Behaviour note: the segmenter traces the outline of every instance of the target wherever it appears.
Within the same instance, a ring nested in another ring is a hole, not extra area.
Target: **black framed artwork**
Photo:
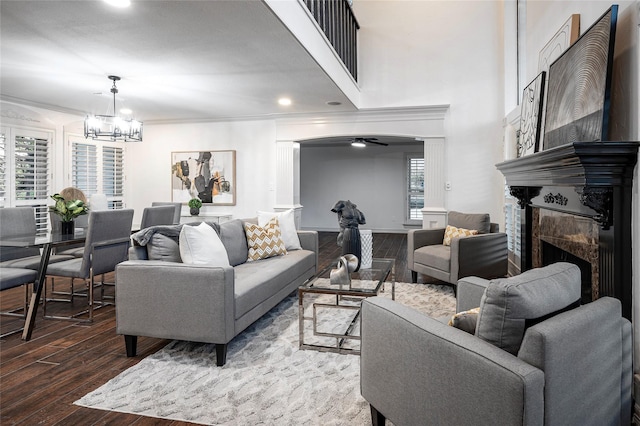
[[[549,66],[548,81],[548,95],[546,105],[544,137],[544,150],[574,142],[582,142],[603,141],[608,139],[613,58],[618,6],[613,5],[572,45],[556,60]]]
[[[543,70],[524,90],[521,105],[520,132],[517,145],[517,157],[521,157],[538,152],[541,130],[543,106],[542,98],[544,93],[545,81],[546,74]]]

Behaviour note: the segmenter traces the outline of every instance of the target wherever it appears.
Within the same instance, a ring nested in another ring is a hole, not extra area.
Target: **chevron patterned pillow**
[[[247,239],[249,253],[247,261],[252,261],[269,258],[275,256],[288,254],[282,239],[278,220],[275,216],[265,224],[264,228],[252,223],[244,223],[245,231]]]
[[[453,226],[447,225],[446,228],[444,237],[443,241],[443,245],[450,246],[452,239],[457,238],[469,236],[478,234],[478,230],[471,230],[463,228],[458,228]]]

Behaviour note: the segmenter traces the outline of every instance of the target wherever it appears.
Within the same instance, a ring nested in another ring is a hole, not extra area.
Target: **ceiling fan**
[[[374,144],[384,146],[388,146],[388,144],[386,143],[380,142],[379,143],[377,138],[372,138],[357,137],[349,139],[349,140],[352,146],[359,147],[365,147],[367,143],[372,144]]]

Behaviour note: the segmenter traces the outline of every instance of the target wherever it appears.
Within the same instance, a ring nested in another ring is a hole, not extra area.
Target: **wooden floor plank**
[[[73,405],[73,402],[168,344],[169,340],[142,337],[138,338],[138,356],[131,358],[126,357],[123,337],[116,335],[115,307],[109,306],[96,311],[94,323],[88,324],[79,324],[75,322],[42,319],[40,310],[31,342],[22,342],[20,333],[0,340],[0,424],[5,425],[123,425],[149,426],[154,425],[186,426],[192,423],[174,421],[121,413],[90,409]],[[395,258],[396,262],[396,282],[410,282],[410,273],[406,268],[406,234],[374,233],[374,256]],[[341,248],[337,246],[337,232],[319,232],[319,264],[321,268],[329,264],[341,254]],[[21,288],[1,292],[0,306],[2,310],[21,305],[25,294]],[[2,327],[11,325],[9,321],[17,321],[2,316]],[[52,310],[63,310],[65,305],[59,305]],[[112,273],[106,280],[113,280]],[[423,283],[425,278],[420,276],[419,280]]]

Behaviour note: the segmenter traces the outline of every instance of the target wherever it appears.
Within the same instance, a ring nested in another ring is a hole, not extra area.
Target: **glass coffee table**
[[[351,274],[351,285],[335,284],[330,284],[330,273],[332,269],[336,268],[337,260],[301,285],[298,290],[299,324],[299,349],[311,349],[321,351],[354,354],[360,354],[360,311],[361,303],[364,298],[376,296],[385,290],[385,283],[391,282],[391,298],[395,300],[395,278],[394,274],[395,260],[374,258],[370,268],[362,269]]]

